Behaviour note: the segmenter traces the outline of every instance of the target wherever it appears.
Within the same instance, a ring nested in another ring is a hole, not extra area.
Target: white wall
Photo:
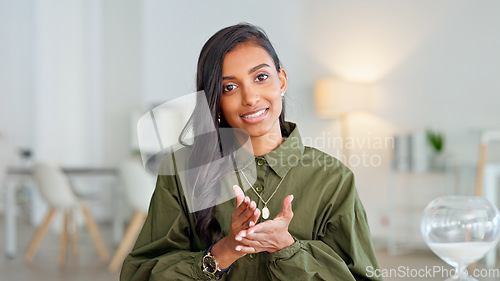
[[[3,23],[0,28],[0,60],[0,118],[0,131],[6,133],[17,146],[32,148],[37,159],[55,158],[65,165],[114,165],[130,154],[130,112],[136,109],[142,109],[141,77],[141,40],[142,36],[141,7],[142,3],[137,1],[69,1],[51,0],[42,2],[34,1],[0,1],[0,14]]]
[[[92,135],[89,129],[89,113],[95,111],[89,106],[88,91],[89,80],[86,74],[85,63],[87,56],[87,51],[84,33],[84,24],[89,17],[84,13],[85,5],[84,1],[59,1],[55,0],[46,5],[35,3],[35,59],[34,63],[35,75],[34,100],[35,106],[34,116],[35,130],[35,151],[38,158],[43,158],[59,159],[65,163],[76,164],[80,162],[88,163],[91,149],[88,143]]]
[[[103,71],[102,75],[103,85],[103,96],[102,111],[103,117],[101,121],[102,131],[102,164],[107,165],[115,165],[130,155],[130,121],[132,112],[145,108],[142,87],[142,50],[143,46],[142,39],[142,2],[133,0],[113,0],[109,1],[101,1],[103,8]]]
[[[90,4],[79,3],[83,9],[68,5],[56,7],[50,5],[61,1],[43,2],[49,11],[34,1],[0,1],[0,14],[9,24],[0,26],[0,129],[6,130],[17,145],[51,147],[51,138],[62,138],[59,132],[52,136],[42,136],[35,134],[40,126],[48,131],[53,130],[43,123],[52,113],[36,115],[42,103],[32,101],[41,89],[46,97],[54,96],[50,89],[61,90],[64,85],[73,89],[93,111],[82,110],[75,102],[80,100],[66,100],[65,106],[79,116],[72,120],[85,125],[81,128],[73,128],[60,120],[56,122],[75,134],[70,139],[92,154],[91,159],[83,152],[74,152],[71,162],[86,161],[108,164],[117,163],[129,153],[129,112],[192,92],[195,88],[196,61],[203,43],[220,28],[243,21],[251,22],[264,28],[272,41],[289,75],[287,102],[288,119],[297,123],[303,136],[315,140],[339,135],[338,121],[317,119],[312,102],[314,80],[324,76],[339,76],[347,79],[373,82],[377,86],[374,112],[350,116],[349,123],[352,135],[365,138],[390,135],[394,132],[420,130],[428,127],[450,131],[463,131],[473,128],[499,127],[500,86],[496,81],[500,73],[500,18],[495,14],[500,8],[499,1],[488,0],[477,3],[465,0],[423,1],[325,1],[321,0],[236,2],[222,0],[206,2],[148,0],[144,1],[94,1]],[[364,152],[380,155],[384,161],[380,167],[354,167],[359,191],[369,215],[374,233],[383,233],[380,221],[385,212],[389,149],[375,149],[362,146],[352,152],[359,155]],[[68,79],[59,80],[51,62],[44,65],[34,65],[56,53],[50,48],[51,40],[61,40],[48,27],[36,25],[42,19],[33,16],[41,11],[48,14],[54,11],[74,13],[68,24],[77,28],[75,36],[64,30],[62,21],[47,19],[41,23],[53,25],[78,41],[62,42],[69,49],[57,56],[67,55],[75,60],[61,59],[58,64],[71,63],[70,73],[61,73]],[[54,85],[35,88],[35,80],[38,84],[53,81]],[[325,151],[335,154],[336,148],[324,145]],[[92,76],[89,68],[102,74]],[[88,89],[91,98],[84,98]],[[88,44],[95,47],[89,53]]]
[[[12,1],[2,0],[0,3],[0,23],[0,131],[9,136],[12,142],[21,147],[32,147],[34,135],[34,123],[31,117],[33,113],[34,107],[33,99],[34,95],[34,69],[33,65],[34,59],[34,10],[33,3],[29,1]]]

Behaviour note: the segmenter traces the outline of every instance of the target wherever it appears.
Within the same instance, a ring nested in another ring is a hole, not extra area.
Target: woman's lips
[[[250,113],[244,114],[246,115],[241,116],[241,118],[244,122],[252,124],[255,123],[259,122],[266,118],[268,114],[268,108],[264,108]]]

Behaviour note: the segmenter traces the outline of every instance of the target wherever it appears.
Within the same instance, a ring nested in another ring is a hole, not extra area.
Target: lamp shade
[[[372,87],[372,85],[367,83],[356,83],[343,80],[336,78],[324,78],[318,80],[315,85],[315,107],[318,115],[323,118],[338,118],[342,115],[350,112],[368,110],[370,106],[370,102]]]

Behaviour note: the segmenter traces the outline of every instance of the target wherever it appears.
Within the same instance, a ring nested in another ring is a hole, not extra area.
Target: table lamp
[[[345,142],[345,138],[349,136],[348,124],[347,119],[348,114],[358,111],[365,111],[369,109],[372,89],[372,85],[367,83],[360,83],[352,82],[336,78],[323,78],[318,80],[315,85],[315,108],[317,113],[321,118],[336,119],[340,120],[341,137]],[[349,152],[343,144],[343,152],[348,160],[349,158]]]

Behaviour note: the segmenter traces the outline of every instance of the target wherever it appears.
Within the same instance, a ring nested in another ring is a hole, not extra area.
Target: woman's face
[[[260,137],[264,136],[277,137],[281,138],[281,133],[279,119],[282,109],[281,93],[286,91],[286,73],[282,68],[278,73],[274,62],[265,49],[255,44],[249,43],[241,43],[226,54],[223,63],[223,92],[221,96],[220,104],[223,117],[232,128],[239,128],[245,130],[252,137]]]

